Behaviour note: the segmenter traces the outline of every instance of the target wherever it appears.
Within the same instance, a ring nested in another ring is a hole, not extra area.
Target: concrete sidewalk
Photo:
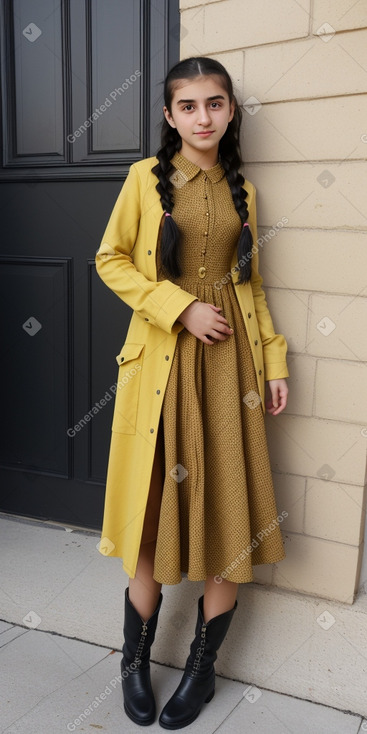
[[[7,734],[61,734],[69,731],[88,732],[98,730],[107,734],[130,734],[143,730],[129,720],[124,713],[120,677],[124,583],[119,559],[106,559],[95,550],[100,534],[11,517],[0,516],[0,533],[2,540],[2,582],[0,588],[0,638],[0,682],[1,700],[0,731]],[[269,690],[249,680],[245,684],[217,675],[216,694],[210,703],[204,707],[198,719],[183,731],[205,734],[239,734],[360,734],[367,731],[367,717]],[[191,620],[186,621],[184,600],[189,586],[197,597],[202,585],[184,580],[176,589],[164,588],[166,618],[162,615],[160,638],[165,630],[166,645],[175,645],[182,636],[177,630],[192,628]],[[152,680],[157,702],[157,716],[180,680],[182,670],[152,662]],[[154,733],[163,731],[157,720],[147,731]],[[169,611],[170,597],[175,599],[175,613]],[[180,640],[184,647],[182,659],[186,659],[186,640]],[[222,655],[230,654],[228,644]]]
[[[119,672],[120,652],[46,632],[0,622],[1,697],[2,701],[1,732],[8,734],[60,734],[73,731],[78,732],[99,731],[109,734],[142,732],[142,728],[130,721],[124,713]],[[360,716],[265,690],[217,676],[216,694],[210,704],[205,705],[198,719],[184,730],[188,733],[197,732],[204,734],[237,734],[242,731],[248,734],[355,734],[367,731],[367,721]],[[152,662],[152,679],[156,697],[158,714],[180,680],[181,671]],[[154,733],[164,731],[157,721],[145,730]],[[37,622],[29,615],[29,624]]]

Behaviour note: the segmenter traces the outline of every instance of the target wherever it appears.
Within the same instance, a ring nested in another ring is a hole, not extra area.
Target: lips
[[[194,133],[197,135],[204,137],[206,137],[214,133],[214,131],[204,131],[206,132],[202,132]]]

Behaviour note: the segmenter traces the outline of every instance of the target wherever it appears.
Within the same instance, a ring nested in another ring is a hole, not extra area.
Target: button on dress
[[[208,346],[184,328],[179,334],[161,412],[160,437],[164,462],[163,489],[159,499],[156,493],[148,498],[147,513],[159,516],[153,578],[164,584],[178,584],[184,572],[191,581],[204,580],[209,574],[240,583],[253,581],[253,565],[278,562],[285,557],[280,527],[281,519],[276,506],[262,409],[250,345],[235,290],[231,275],[231,261],[241,230],[241,225],[221,163],[205,171],[177,152],[171,160],[175,170],[172,176],[174,203],[172,214],[181,232],[180,252],[181,276],[175,279],[165,272],[160,260],[160,242],[157,249],[158,280],[169,278],[203,302],[217,305],[235,332],[227,339]]]

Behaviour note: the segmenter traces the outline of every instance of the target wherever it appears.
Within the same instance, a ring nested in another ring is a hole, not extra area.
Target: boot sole
[[[193,716],[183,722],[178,722],[174,724],[169,725],[164,723],[159,718],[159,723],[161,727],[170,730],[174,730],[186,727],[195,721],[198,717],[203,707]],[[209,703],[215,695],[215,688],[207,697],[203,703]]]
[[[155,720],[156,716],[149,718],[151,719],[142,720],[138,718],[131,714],[131,713],[127,708],[125,703],[124,705],[124,709],[126,714],[129,718],[131,720],[135,723],[141,726],[147,726],[152,724]]]

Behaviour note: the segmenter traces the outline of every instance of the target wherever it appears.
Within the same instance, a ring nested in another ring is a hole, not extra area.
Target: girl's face
[[[221,83],[221,78],[215,75],[198,77],[194,80],[186,80],[174,91],[171,106],[171,114],[165,106],[162,111],[171,127],[176,128],[182,140],[182,146],[180,152],[192,162],[198,165],[205,163],[213,165],[217,162],[219,143],[234,115],[235,105],[234,101],[230,102],[228,94]]]

